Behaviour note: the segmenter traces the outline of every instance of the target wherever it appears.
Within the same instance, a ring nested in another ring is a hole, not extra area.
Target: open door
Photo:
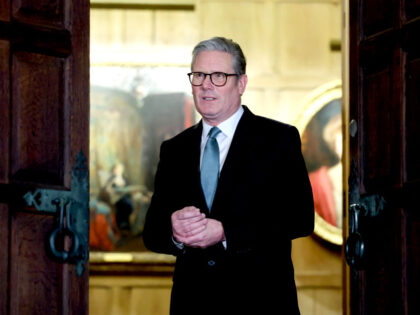
[[[390,1],[378,0],[351,0],[350,5],[350,166],[349,191],[349,235],[346,242],[346,254],[350,267],[350,307],[352,315],[373,314],[420,314],[420,223],[420,159],[417,152],[420,145],[420,55],[420,2],[405,0]]]
[[[88,314],[88,207],[89,97],[89,0],[59,1],[0,0],[0,240],[0,314]]]

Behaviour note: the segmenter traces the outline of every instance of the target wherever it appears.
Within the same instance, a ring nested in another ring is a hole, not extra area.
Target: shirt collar
[[[218,125],[217,126],[222,132],[225,135],[232,138],[236,130],[236,128],[244,112],[244,110],[242,106],[240,106],[236,112],[231,116],[227,119]],[[203,129],[202,136],[203,138],[207,138],[207,136],[210,130],[213,126],[212,126],[208,124],[203,120],[202,119]]]

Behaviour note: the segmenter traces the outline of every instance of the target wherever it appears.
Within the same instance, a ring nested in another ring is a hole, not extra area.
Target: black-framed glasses
[[[210,79],[213,85],[220,87],[225,85],[229,76],[238,76],[238,74],[229,74],[221,72],[206,73],[200,72],[190,72],[192,73],[188,73],[188,75],[190,82],[193,86],[201,86],[203,83],[207,75],[210,76]]]

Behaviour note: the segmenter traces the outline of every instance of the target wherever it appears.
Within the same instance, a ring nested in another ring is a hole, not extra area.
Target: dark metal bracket
[[[49,238],[47,251],[51,253],[54,259],[62,263],[72,263],[76,265],[76,272],[80,277],[83,273],[85,268],[84,266],[89,257],[89,171],[86,162],[86,158],[81,151],[76,158],[76,163],[72,170],[71,191],[66,191],[47,189],[38,189],[33,192],[27,192],[23,197],[27,205],[35,207],[35,210],[55,213],[59,216],[59,224],[57,228],[52,231]],[[66,236],[71,239],[71,245],[69,250],[58,250],[57,245],[58,241]]]
[[[359,193],[358,174],[355,161],[352,159],[349,181],[349,235],[346,241],[345,248],[345,254],[348,265],[356,270],[363,270],[365,254],[365,240],[360,229],[360,221],[364,218],[370,218],[378,216],[384,209],[386,205],[386,201],[382,196],[374,194],[375,195],[367,195],[360,197]]]

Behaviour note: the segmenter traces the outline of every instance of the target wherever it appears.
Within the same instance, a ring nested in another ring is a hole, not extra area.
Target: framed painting
[[[95,274],[110,268],[115,272],[120,268],[126,272],[131,269],[154,270],[158,266],[170,266],[174,261],[174,257],[151,253],[143,246],[142,235],[145,217],[153,192],[155,171],[157,167],[161,142],[175,135],[195,123],[195,111],[190,93],[191,89],[187,76],[188,68],[181,67],[121,66],[91,66],[90,175],[90,255],[91,269]]]
[[[297,124],[302,140],[302,151],[308,171],[313,192],[315,208],[315,235],[332,244],[340,246],[343,242],[342,236],[343,218],[343,178],[342,155],[343,143],[342,120],[342,94],[341,81],[334,81],[317,88],[309,97],[301,114],[298,119]]]

